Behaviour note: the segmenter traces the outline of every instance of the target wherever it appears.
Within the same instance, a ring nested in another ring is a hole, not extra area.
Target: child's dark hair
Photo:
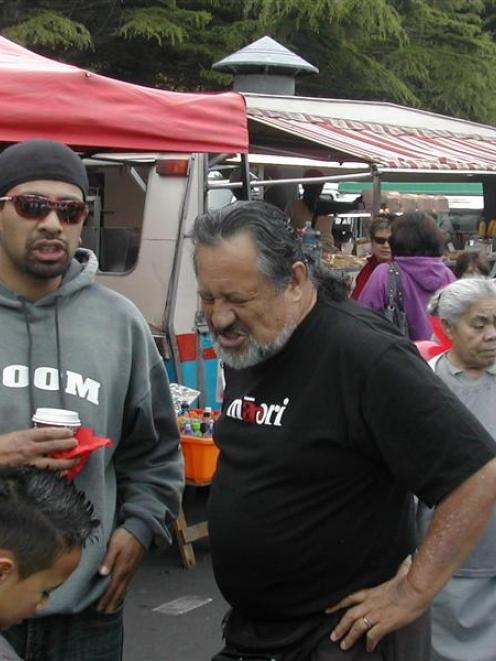
[[[74,487],[73,483],[48,470],[44,470],[29,466],[0,466],[0,549],[7,550],[13,554],[18,564],[18,570],[22,579],[34,573],[50,568],[61,554],[84,546],[99,525],[99,521],[93,517],[93,505],[86,499],[85,495]]]

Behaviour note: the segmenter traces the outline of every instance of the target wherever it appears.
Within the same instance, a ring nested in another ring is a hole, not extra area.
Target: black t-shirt
[[[215,579],[228,602],[242,615],[264,622],[313,617],[354,590],[379,584],[393,576],[402,560],[415,548],[411,492],[428,505],[436,504],[465,479],[494,457],[494,441],[424,362],[412,344],[400,335],[380,316],[353,301],[330,303],[319,301],[278,355],[258,366],[243,370],[226,370],[226,390],[222,414],[215,427],[215,439],[221,450],[217,472],[212,486],[208,520]]]

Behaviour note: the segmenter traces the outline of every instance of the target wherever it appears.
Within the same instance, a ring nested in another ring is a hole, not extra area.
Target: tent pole
[[[380,175],[374,167],[373,169],[372,181],[373,185],[373,212],[372,216],[374,217],[378,215],[380,211],[381,205],[381,182]]]
[[[241,156],[241,169],[242,191],[242,199],[249,200],[251,199],[250,174],[248,156],[245,152]]]

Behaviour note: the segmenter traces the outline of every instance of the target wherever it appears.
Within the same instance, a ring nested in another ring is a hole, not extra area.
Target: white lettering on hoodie
[[[99,394],[101,383],[95,380],[72,371],[68,370],[65,373],[66,377],[64,389],[65,393],[84,399],[96,405],[99,405]],[[25,388],[29,386],[29,369],[27,365],[13,364],[5,367],[2,371],[2,385],[9,388]],[[40,366],[33,371],[33,386],[41,390],[46,390],[53,391],[60,390],[60,383],[61,379],[57,370],[46,366]]]

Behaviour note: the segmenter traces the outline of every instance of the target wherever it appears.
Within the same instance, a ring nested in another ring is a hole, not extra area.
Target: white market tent
[[[244,94],[247,104],[251,150],[269,149],[274,153],[294,153],[296,145],[304,147],[307,155],[338,162],[361,162],[377,173],[423,172],[481,174],[496,173],[496,128],[489,126],[383,102],[357,101]]]
[[[379,210],[382,182],[430,181],[435,182],[482,182],[484,190],[485,217],[496,217],[496,127],[384,102],[361,101],[245,93],[250,137],[250,152],[269,153],[281,156],[301,155],[334,164],[335,168],[326,170],[326,181],[353,180],[370,181],[374,183],[374,209]]]

